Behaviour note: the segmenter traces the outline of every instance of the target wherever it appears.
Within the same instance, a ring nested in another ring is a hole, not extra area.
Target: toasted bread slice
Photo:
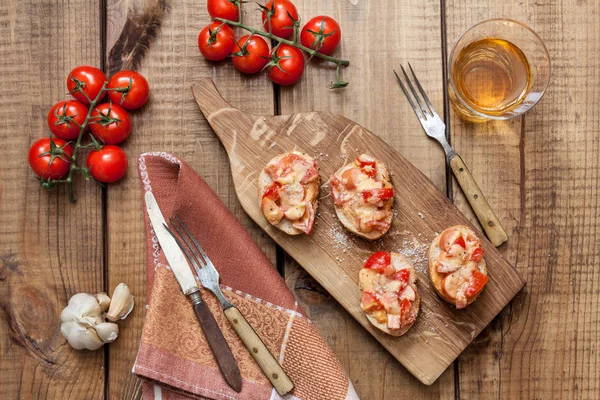
[[[320,181],[317,173],[316,179],[304,185],[305,191],[307,196],[304,200],[310,203],[310,205],[307,204],[313,214],[313,223],[310,227],[311,230],[314,223],[314,217],[316,214],[318,204],[319,184]],[[263,195],[267,189],[273,185],[274,181],[270,174],[264,169],[259,173],[258,184],[258,189],[259,207],[262,207]],[[298,235],[306,232],[293,226],[295,222],[284,217],[277,223],[270,223],[287,234],[292,235]],[[273,158],[267,165],[275,164],[282,160],[285,157],[293,154],[305,160],[310,163],[315,163],[314,159],[308,155],[299,151],[293,151],[281,154]]]
[[[439,259],[443,251],[440,245],[440,240],[446,231],[453,230],[457,230],[465,237],[470,234],[478,240],[477,235],[469,227],[462,225],[458,225],[447,228],[442,232],[433,240],[428,252],[429,270],[429,275],[434,288],[439,295],[446,301],[456,306],[456,298],[448,294],[446,290],[444,290],[444,279],[451,273],[442,273],[438,272],[438,267]],[[485,259],[482,257],[476,264],[476,269],[487,276],[487,271]],[[475,301],[481,292],[480,290],[475,296],[467,298],[467,305],[468,305]]]
[[[336,215],[344,227],[353,233],[368,240],[375,240],[380,238],[385,235],[391,226],[393,215],[391,210],[393,203],[393,197],[382,202],[384,206],[378,209],[388,215],[381,221],[386,224],[387,228],[383,230],[373,229],[369,231],[361,230],[357,221],[356,214],[361,206],[359,202],[341,205],[337,204],[335,206]],[[375,180],[383,183],[383,188],[392,188],[389,171],[385,165],[380,161],[370,156],[362,155],[358,157],[364,156],[369,157],[375,161],[376,165],[376,171]],[[343,174],[348,170],[357,167],[357,161],[353,161],[345,165],[341,168],[332,176],[341,182]],[[360,193],[358,193],[358,200],[360,200]]]
[[[420,298],[416,283],[416,271],[406,257],[398,253],[390,253],[391,259],[391,265],[398,271],[405,269],[409,271],[410,275],[407,286],[410,286],[414,292],[415,299],[411,302],[410,312],[413,317],[413,321],[400,327],[400,329],[390,329],[386,322],[380,322],[370,311],[364,311],[370,323],[378,329],[392,336],[402,336],[415,324],[420,308]],[[364,268],[360,271],[359,288],[361,299],[363,291],[372,289],[369,285],[370,278],[367,276],[377,272]]]

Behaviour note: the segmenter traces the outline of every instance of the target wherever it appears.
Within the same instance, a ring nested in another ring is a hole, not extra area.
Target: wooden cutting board
[[[192,90],[199,107],[221,141],[228,153],[236,191],[243,208],[258,225],[264,230],[312,276],[366,329],[398,360],[424,384],[432,384],[471,342],[511,300],[524,287],[525,281],[480,232],[490,279],[486,288],[477,301],[460,311],[440,299],[432,287],[428,277],[427,252],[429,245],[439,232],[452,225],[461,224],[471,226],[469,222],[426,176],[382,140],[361,126],[339,115],[322,112],[302,113],[285,116],[263,116],[247,114],[233,107],[223,99],[210,79],[205,79],[193,84]],[[372,242],[357,237],[345,230],[336,217],[327,181],[332,173],[361,153],[367,153],[383,161],[389,168],[396,194],[392,228],[382,239]],[[322,184],[315,228],[311,235],[289,236],[270,225],[263,216],[259,206],[257,180],[260,172],[269,160],[277,155],[294,149],[306,152],[317,160]],[[402,337],[391,337],[371,326],[359,305],[358,273],[371,253],[379,250],[401,252],[412,261],[417,271],[418,287],[421,297],[421,310],[415,325]]]

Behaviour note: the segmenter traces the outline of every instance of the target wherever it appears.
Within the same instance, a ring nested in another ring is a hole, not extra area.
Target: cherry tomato
[[[269,47],[266,41],[262,37],[246,35],[239,39],[231,54],[234,67],[243,73],[250,74],[260,72],[267,63],[269,55]]]
[[[377,172],[376,163],[375,161],[364,161],[358,160],[360,167],[361,171],[365,174],[370,177],[375,177]]]
[[[483,249],[480,247],[478,247],[474,249],[470,256],[470,260],[472,261],[479,262],[483,257]]]
[[[399,271],[398,271],[394,274],[392,278],[393,280],[397,280],[406,283],[408,283],[410,279],[410,273],[409,269],[403,269]]]
[[[382,274],[386,267],[391,264],[391,256],[389,252],[379,251],[370,256],[365,263],[364,268],[373,269]]]
[[[32,144],[29,150],[28,157],[28,161],[35,174],[40,178],[47,180],[50,179],[54,180],[62,178],[68,174],[71,164],[71,158],[73,154],[73,150],[67,142],[58,138],[41,138]]]
[[[207,7],[209,15],[213,18],[220,18],[227,19],[233,21],[238,21],[239,17],[239,9],[238,2],[234,0],[207,0]]]
[[[270,32],[274,35],[282,38],[286,38],[292,35],[294,21],[299,21],[297,10],[293,3],[288,0],[269,0],[264,7],[261,7],[262,15],[262,20],[264,28],[267,32]]]
[[[454,244],[458,245],[466,249],[466,244],[464,239],[462,235],[460,235],[454,242]]]
[[[88,168],[92,177],[99,182],[108,183],[116,182],[124,176],[127,170],[128,162],[125,152],[119,147],[112,145],[105,145],[102,149],[93,151],[89,153],[86,162]]]
[[[109,99],[114,103],[128,110],[137,109],[141,107],[147,102],[149,95],[149,85],[146,79],[140,74],[134,71],[124,70],[116,73],[109,79],[108,88],[119,88],[119,90],[112,90],[108,92]]]
[[[336,49],[340,42],[341,38],[341,30],[337,22],[332,18],[325,16],[317,16],[307,22],[302,29],[300,36],[301,43],[306,47],[317,49],[317,52],[327,55],[331,54]]]
[[[383,309],[384,307],[373,292],[365,291],[361,293],[361,304],[362,308],[366,311],[379,310]]]
[[[486,284],[488,280],[488,276],[484,274],[477,270],[475,270],[469,283],[469,285],[465,293],[466,298],[471,298],[475,296],[481,292]]]
[[[97,106],[92,113],[92,119],[89,126],[93,134],[103,142],[103,144],[113,145],[121,143],[129,136],[131,129],[131,122],[127,111],[115,104],[109,103],[104,103]]]
[[[270,199],[274,201],[276,201],[280,199],[279,189],[281,188],[281,184],[278,183],[278,182],[274,182],[268,189],[266,189],[262,197],[265,198],[265,197]]]
[[[67,88],[74,98],[83,103],[88,104],[96,98],[100,92],[102,87],[106,80],[105,74],[98,68],[90,66],[78,66],[69,73],[67,80]]]
[[[230,54],[236,43],[234,33],[230,26],[217,21],[211,23],[201,30],[198,37],[198,47],[203,56],[208,59],[214,61],[219,61],[227,58]]]
[[[271,52],[271,60],[276,64],[271,67],[268,75],[271,80],[276,83],[282,85],[289,85],[298,81],[301,77],[304,71],[304,57],[302,51],[292,46],[286,44],[282,44]]]
[[[67,140],[73,140],[78,138],[80,131],[80,126],[84,124],[89,109],[83,104],[74,100],[68,100],[55,103],[48,113],[47,120],[48,125],[53,134],[62,139]]]
[[[373,189],[365,190],[362,192],[364,200],[368,201],[372,198],[378,201],[382,201],[387,200],[394,197],[394,192],[393,188],[380,188],[378,189]]]

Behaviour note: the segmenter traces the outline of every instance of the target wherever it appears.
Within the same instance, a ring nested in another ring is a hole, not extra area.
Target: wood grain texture
[[[443,115],[443,84],[441,54],[441,6],[439,1],[373,1],[355,0],[330,2],[307,0],[297,3],[300,14],[305,20],[315,15],[330,15],[340,23],[343,38],[339,49],[333,54],[351,61],[351,65],[343,70],[344,79],[351,83],[345,90],[333,91],[326,87],[334,78],[334,70],[325,63],[311,61],[301,82],[291,87],[281,87],[280,112],[286,114],[303,111],[330,111],[349,117],[381,137],[429,177],[442,192],[446,191],[446,175],[443,152],[440,145],[426,136],[395,80],[392,69],[399,68],[399,64],[409,62],[413,65],[439,114]],[[375,399],[396,399],[399,393],[408,398],[454,398],[454,375],[452,367],[432,386],[426,387],[419,382],[378,344],[352,317],[291,259],[287,258],[285,265],[286,280],[300,302],[310,314],[312,320],[337,354],[360,396]]]
[[[538,106],[523,118],[504,123],[469,124],[453,117],[452,143],[461,153],[507,229],[510,239],[500,250],[512,262],[527,280],[527,287],[459,359],[460,396],[471,399],[507,398],[514,399],[597,399],[600,395],[600,375],[598,338],[600,334],[599,288],[600,280],[597,270],[600,263],[599,202],[600,158],[599,99],[600,75],[600,12],[598,2],[543,2],[447,1],[448,45],[464,30],[474,23],[493,17],[509,17],[529,24],[541,37],[549,48],[552,64],[552,77],[549,90]],[[463,212],[469,213],[463,197],[457,192],[456,203]]]
[[[137,158],[142,152],[163,151],[173,153],[190,164],[209,184],[244,225],[270,259],[275,263],[275,246],[263,231],[257,228],[242,209],[234,192],[226,154],[213,132],[203,119],[191,94],[190,87],[192,81],[200,77],[212,77],[236,106],[246,107],[256,113],[273,113],[274,107],[272,87],[264,76],[245,77],[236,71],[230,62],[212,63],[202,57],[197,47],[197,34],[210,20],[207,13],[205,0],[187,0],[175,3],[160,0],[144,1],[107,1],[107,67],[110,71],[116,61],[109,57],[117,55],[112,49],[125,47],[120,44],[124,41],[131,48],[138,31],[123,32],[129,26],[137,26],[127,20],[143,21],[142,15],[155,15],[154,7],[166,7],[159,29],[140,62],[140,71],[147,79],[151,88],[150,101],[140,110],[132,113],[132,133],[123,146],[129,158],[128,177],[120,182],[108,187],[107,210],[108,234],[108,287],[113,288],[120,282],[127,283],[136,297],[136,309],[122,324],[121,335],[109,348],[109,399],[134,399],[140,396],[140,380],[130,373],[136,356],[144,318],[146,299],[144,227],[143,220],[141,190],[137,172]],[[252,24],[258,24],[259,14],[250,12]]]
[[[63,186],[48,193],[42,189],[26,162],[26,155],[30,145],[39,138],[49,136],[46,119],[50,106],[66,97],[66,77],[72,68],[81,64],[99,65],[100,59],[100,17],[97,2],[78,0],[67,2],[14,0],[0,4],[0,120],[0,137],[4,145],[0,160],[0,399],[101,399],[104,395],[104,351],[84,352],[72,350],[60,333],[60,313],[71,296],[78,292],[96,293],[103,290],[103,271],[102,202],[100,186],[79,181],[75,187],[80,200],[72,205]]]
[[[423,174],[382,140],[359,125],[339,115],[321,112],[301,113],[284,116],[262,116],[246,114],[224,102],[210,78],[193,83],[192,90],[200,108],[228,152],[235,188],[244,210],[263,229],[298,262],[362,325],[397,359],[423,383],[432,384],[486,325],[495,317],[523,286],[522,278],[499,254],[493,245],[481,235],[490,279],[483,294],[466,310],[457,310],[442,302],[428,283],[426,252],[432,240],[448,226],[468,224],[467,220]],[[271,158],[296,148],[316,157],[322,182],[326,182],[335,171],[364,152],[382,161],[389,168],[396,191],[393,212],[395,216],[389,232],[377,241],[363,240],[345,232],[333,212],[333,203],[326,183],[322,185],[314,230],[311,235],[289,236],[268,223],[260,211],[258,191],[258,175]],[[406,335],[399,338],[384,334],[369,323],[359,304],[358,273],[367,257],[373,252],[381,249],[394,250],[406,255],[414,264],[420,281],[421,315],[413,327]]]

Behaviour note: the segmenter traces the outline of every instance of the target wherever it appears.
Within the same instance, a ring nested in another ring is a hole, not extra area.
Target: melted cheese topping
[[[415,286],[416,274],[413,267],[402,257],[392,253],[390,266],[385,267],[385,271],[381,273],[374,269],[362,268],[359,274],[359,285],[362,292],[361,305],[364,311],[374,317],[379,323],[386,323],[387,329],[398,330],[413,323],[416,316],[412,308],[412,304],[416,299],[417,295]],[[404,270],[407,281],[402,280],[396,273]]]
[[[385,180],[380,170],[376,170],[375,176],[369,176],[361,166],[361,162],[375,163],[376,161],[372,157],[363,154],[356,159],[353,164],[343,170],[340,177],[336,176],[332,177],[332,194],[335,204],[342,207],[342,211],[347,218],[355,222],[356,228],[359,232],[368,233],[374,229],[383,232],[389,228],[389,224],[386,220],[392,212],[384,207],[393,201],[393,198],[381,201],[377,201],[377,199],[365,200],[363,193],[375,189],[392,188],[391,184]]]
[[[261,206],[263,213],[270,223],[277,225],[284,218],[292,222],[293,227],[306,233],[310,233],[314,224],[314,208],[312,204],[318,194],[318,174],[315,161],[310,157],[299,152],[292,152],[277,160],[269,162],[264,169],[273,182],[270,186],[265,187],[261,202]]]

